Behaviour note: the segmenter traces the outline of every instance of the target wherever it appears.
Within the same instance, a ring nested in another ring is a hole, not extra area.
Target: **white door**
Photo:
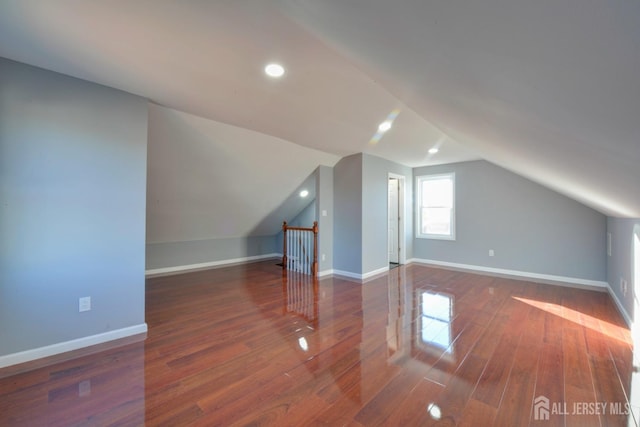
[[[388,182],[388,242],[389,262],[394,263],[399,263],[399,252],[398,250],[399,246],[398,234],[399,226],[399,180],[395,178],[390,178]]]

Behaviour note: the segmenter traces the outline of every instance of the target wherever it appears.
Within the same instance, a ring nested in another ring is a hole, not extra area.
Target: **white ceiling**
[[[240,0],[230,1],[114,0],[110,1],[58,0],[23,0],[0,3],[0,56],[75,76],[144,96],[158,104],[337,155],[366,152],[411,166],[484,158],[567,195],[612,216],[640,217],[640,52],[640,2],[633,0],[586,1],[582,0],[434,0],[430,1],[334,0]],[[393,110],[400,111],[392,129],[376,143],[371,140],[379,123]],[[268,79],[261,70],[272,59],[281,62],[288,71],[282,80]],[[441,151],[431,157],[426,151],[437,144]]]

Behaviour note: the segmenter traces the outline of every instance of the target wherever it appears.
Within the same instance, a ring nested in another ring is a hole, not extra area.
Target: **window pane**
[[[453,205],[453,184],[451,178],[444,178],[440,179],[431,179],[422,181],[422,207],[446,207],[451,208]]]
[[[416,185],[418,189],[416,209],[417,223],[417,237],[421,238],[450,239],[455,240],[455,173],[449,173],[447,174],[418,176]]]
[[[422,234],[426,234],[451,235],[451,208],[422,208],[421,229]]]

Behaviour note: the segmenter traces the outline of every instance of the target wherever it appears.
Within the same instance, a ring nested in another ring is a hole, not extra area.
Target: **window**
[[[422,238],[444,239],[455,240],[455,173],[448,174],[421,176],[417,178],[417,237]]]

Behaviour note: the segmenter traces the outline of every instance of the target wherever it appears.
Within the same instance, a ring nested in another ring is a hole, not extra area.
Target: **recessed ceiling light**
[[[430,154],[434,154],[438,153],[439,149],[434,147],[434,148],[429,149],[428,152]]]
[[[392,122],[389,120],[387,120],[383,122],[378,126],[378,132],[383,133],[387,131],[392,127]]]
[[[304,198],[308,196],[309,193],[308,190],[303,190],[299,193],[300,197]]]
[[[267,75],[271,77],[277,78],[283,76],[285,71],[283,66],[279,64],[275,63],[271,63],[266,66],[264,70]]]

